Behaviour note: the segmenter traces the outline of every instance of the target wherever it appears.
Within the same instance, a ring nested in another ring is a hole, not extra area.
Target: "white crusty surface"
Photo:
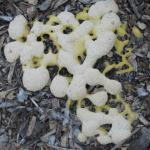
[[[71,53],[61,50],[58,55],[58,62],[59,66],[64,67],[66,67],[69,72],[73,74],[74,74],[74,68],[77,64],[77,62]]]
[[[116,144],[117,144],[126,139],[129,137],[130,137],[131,133],[131,125],[128,120],[127,120],[116,111],[116,109],[110,109],[109,114],[112,119],[112,127],[108,133],[108,135],[112,138],[112,142]]]
[[[112,141],[112,140],[110,136],[108,135],[101,135],[97,137],[97,141],[103,145],[105,145],[113,142]]]
[[[97,106],[101,106],[105,105],[108,99],[108,97],[107,92],[103,91],[100,91],[94,94],[88,95],[87,97],[93,104]]]
[[[113,95],[119,94],[122,90],[122,88],[121,83],[115,80],[113,80],[107,79],[105,82],[104,87],[108,93],[112,94]]]
[[[66,95],[69,84],[67,78],[59,75],[57,75],[57,77],[56,75],[52,81],[51,86],[50,84],[50,89],[53,95],[57,97],[64,97]]]
[[[115,30],[120,26],[121,22],[119,16],[114,13],[110,12],[112,13],[108,13],[104,15],[100,23],[97,27],[97,32],[100,33],[103,31],[114,31]]]
[[[12,62],[16,61],[19,57],[20,56],[20,52],[21,52],[24,45],[24,43],[17,41],[13,41],[15,42],[11,42],[6,45],[4,49],[4,53],[6,58],[8,62]]]
[[[88,139],[87,138],[84,134],[80,133],[78,135],[78,139],[80,142],[84,142]]]
[[[27,21],[23,15],[19,15],[15,17],[13,21],[10,22],[8,30],[9,36],[13,39],[18,39],[24,36],[26,36],[27,32],[28,32],[27,25]]]
[[[75,41],[72,40],[69,35],[65,34],[63,34],[63,33],[59,31],[56,33],[58,38],[58,42],[62,47],[65,51],[73,52],[77,50],[76,49]]]
[[[79,25],[79,23],[76,19],[74,15],[75,14],[70,13],[72,12],[65,11],[63,12],[62,12],[57,16],[59,20],[60,20],[62,24],[67,25],[76,25],[74,26]]]
[[[46,33],[50,31],[51,29],[52,28],[48,25],[43,24],[42,22],[36,21],[35,21],[32,28],[31,29],[31,33],[33,33],[37,36],[39,36],[43,33]]]
[[[111,50],[114,45],[116,37],[114,33],[110,31],[105,31],[103,32],[99,35],[97,40],[96,41],[88,40],[86,41],[85,46],[86,48],[87,56],[84,63],[89,63],[86,61],[89,61],[89,59],[93,59],[94,61],[92,62],[96,63],[94,62],[99,58],[100,58],[105,55]],[[91,65],[93,65],[92,63]]]
[[[41,42],[34,41],[31,43],[26,43],[23,48],[20,54],[20,59],[22,64],[27,64],[32,61],[32,58],[35,57],[39,57],[39,58],[43,56],[44,48],[44,44]]]
[[[78,26],[78,28],[76,28],[74,32],[73,32],[69,35],[72,40],[77,40],[82,37],[83,37],[89,33],[92,29],[93,27],[93,23],[90,21],[84,21],[83,23]]]
[[[77,109],[77,115],[80,120],[81,120],[82,124],[82,130],[81,134],[83,138],[93,136],[99,134],[98,138],[97,139],[101,144],[105,144],[112,143],[118,144],[122,141],[129,137],[131,134],[131,126],[129,122],[124,117],[119,114],[115,108],[111,109],[110,110],[108,115],[105,114],[101,112],[96,112],[98,113],[91,112],[85,108],[81,108]],[[110,130],[107,134],[101,134],[99,130],[98,132],[98,128],[105,124],[111,124],[112,126]],[[81,139],[82,142],[82,138],[80,136],[79,140]]]
[[[25,69],[23,75],[23,84],[26,89],[30,91],[36,91],[40,90],[46,86],[49,80],[49,74],[48,70],[43,67],[38,67],[40,68],[33,68]]]
[[[87,92],[85,84],[86,83],[84,79],[81,75],[75,75],[73,78],[71,83],[67,91],[67,94],[70,99],[74,100],[78,100],[84,98],[86,96]]]
[[[97,2],[93,5],[91,6],[89,10],[88,15],[93,18],[99,18],[107,13],[112,12],[116,12],[114,13],[118,12],[118,7],[114,0],[104,0],[106,1],[101,1]]]
[[[58,43],[60,44],[64,51],[66,51],[70,52],[74,55],[76,55],[77,52],[77,54],[80,53],[78,49],[79,49],[79,44],[84,37],[85,36],[91,31],[93,27],[93,23],[90,21],[85,21],[77,27],[73,32],[69,34],[66,34],[62,33],[59,29],[56,33],[58,37]]]
[[[42,64],[45,66],[51,65],[55,65],[57,61],[57,55],[50,52],[48,54],[44,54],[42,61]]]
[[[85,81],[86,79],[86,83],[92,86],[101,84],[102,85],[103,85],[106,79],[106,77],[104,75],[99,72],[99,70],[91,68],[89,68],[85,71],[84,76]]]
[[[30,43],[37,41],[37,36],[33,33],[31,33],[27,35],[27,42]]]

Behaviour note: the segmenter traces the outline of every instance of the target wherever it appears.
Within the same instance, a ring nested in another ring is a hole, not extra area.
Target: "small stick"
[[[32,102],[37,108],[40,113],[43,114],[45,112],[41,109],[43,108],[40,108],[36,102],[35,102],[33,98],[30,99]]]

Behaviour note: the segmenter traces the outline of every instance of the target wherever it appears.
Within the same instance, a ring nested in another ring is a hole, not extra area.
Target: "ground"
[[[65,99],[58,99],[52,96],[47,86],[39,92],[32,92],[26,91],[23,87],[21,79],[22,73],[21,67],[19,60],[15,63],[11,64],[6,61],[3,52],[4,47],[10,40],[7,31],[9,23],[17,14],[22,14],[29,20],[30,24],[34,18],[40,18],[45,19],[48,14],[56,14],[66,8],[70,11],[76,13],[81,10],[86,6],[89,6],[97,0],[93,0],[51,0],[39,1],[35,6],[21,0],[0,0],[0,150],[14,150],[18,149],[25,150],[54,150],[52,149],[61,150],[94,150],[103,149],[108,150],[123,149],[123,148],[131,150],[146,150],[150,148],[150,131],[149,127],[150,115],[150,59],[150,4],[149,0],[116,0],[120,8],[119,15],[122,21],[127,21],[129,33],[134,25],[141,29],[143,37],[138,40],[131,35],[131,42],[133,45],[134,49],[130,58],[130,62],[134,68],[133,72],[116,77],[122,82],[124,91],[123,94],[124,98],[131,106],[132,110],[136,112],[139,117],[133,124],[133,131],[131,137],[119,145],[110,144],[105,146],[99,145],[93,138],[85,144],[81,144],[76,137],[77,134],[81,125],[80,121],[75,117],[74,113],[69,112],[66,108],[65,103]],[[144,23],[145,27],[143,29],[138,22]],[[49,71],[55,73],[55,68],[51,68]],[[71,109],[75,109],[73,105]]]

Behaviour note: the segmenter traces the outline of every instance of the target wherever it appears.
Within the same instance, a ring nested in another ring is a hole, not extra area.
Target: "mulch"
[[[131,41],[134,46],[134,50],[130,61],[136,71],[127,74],[118,76],[119,80],[122,82],[124,90],[123,94],[126,101],[130,103],[133,111],[134,111],[139,115],[139,119],[133,123],[133,133],[130,138],[119,145],[108,144],[104,146],[99,144],[93,139],[88,140],[86,144],[80,143],[76,137],[81,127],[80,121],[76,118],[75,114],[66,109],[66,97],[62,99],[55,98],[50,92],[48,87],[46,87],[42,90],[38,92],[30,92],[25,90],[21,80],[22,74],[21,65],[18,61],[12,64],[8,63],[5,59],[3,51],[5,44],[10,41],[7,31],[9,23],[17,14],[22,14],[31,22],[36,18],[44,20],[49,14],[56,14],[65,9],[74,13],[78,12],[86,6],[92,5],[97,0],[39,0],[36,5],[32,5],[22,0],[0,0],[0,150],[46,150],[99,150],[112,150],[125,148],[131,150],[148,150],[150,147],[150,83],[150,4],[149,0],[115,0],[119,6],[120,10],[118,14],[123,22],[128,22],[129,32],[133,26],[137,26],[141,31],[144,36],[140,39],[136,39],[131,36]],[[139,25],[144,23],[145,27],[144,29]],[[55,67],[50,70],[54,72]],[[75,109],[73,104],[72,109],[73,111]]]

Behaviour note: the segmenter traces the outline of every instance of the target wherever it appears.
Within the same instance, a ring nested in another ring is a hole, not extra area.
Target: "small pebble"
[[[78,136],[80,132],[79,128],[75,128],[73,133],[75,136],[76,138]]]
[[[32,6],[27,8],[27,14],[30,20],[31,19],[36,15],[36,7],[32,5]]]
[[[150,60],[150,50],[147,55],[147,59],[148,57]]]
[[[59,120],[60,121],[64,120],[64,115],[60,112],[52,111],[51,115],[54,120]]]
[[[0,144],[5,143],[9,142],[8,141],[8,136],[6,134],[2,134],[1,136],[0,134]]]
[[[65,115],[63,122],[63,126],[67,125],[69,122],[69,110],[68,109],[64,109],[64,117]]]
[[[5,108],[15,107],[17,105],[14,101],[13,103],[11,102],[4,102],[0,104],[0,108],[4,108],[7,109]]]
[[[147,89],[150,93],[150,84],[147,85]]]
[[[19,91],[18,95],[17,93],[17,98],[18,102],[24,103],[25,99],[26,101],[28,96],[26,92],[27,91],[25,91],[21,88]]]
[[[50,135],[52,136],[49,136],[49,139],[48,144],[50,145],[54,145],[55,143],[56,137],[54,135]]]
[[[148,92],[145,90],[147,89],[145,89],[142,87],[137,89],[138,95],[139,97],[143,97],[148,95]]]
[[[138,20],[137,24],[140,29],[143,30],[146,28],[146,24],[143,23],[139,21]]]
[[[135,71],[139,70],[138,69],[138,65],[136,59],[136,55],[135,54],[131,54],[131,57],[129,59],[130,62],[134,68]]]

